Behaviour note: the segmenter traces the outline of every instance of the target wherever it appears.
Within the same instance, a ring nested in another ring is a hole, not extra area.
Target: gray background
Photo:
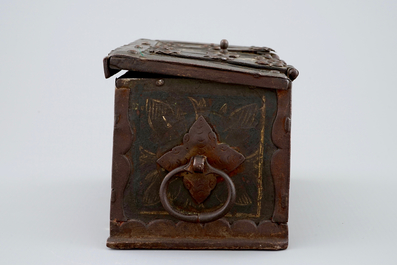
[[[397,1],[389,1],[123,1],[12,1],[2,0],[0,4],[0,112],[0,197],[1,220],[0,264],[165,264],[332,264],[396,264],[396,166],[396,90],[395,79],[397,55],[396,51]],[[216,42],[225,37],[231,45],[266,46],[274,48],[282,59],[295,66],[301,73],[293,85],[292,154],[290,211],[290,247],[285,251],[113,251],[105,247],[108,229],[114,93],[114,78],[104,79],[101,59],[114,48],[143,37],[147,38],[205,42]]]

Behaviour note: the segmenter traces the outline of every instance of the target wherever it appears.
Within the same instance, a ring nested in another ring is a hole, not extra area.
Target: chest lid
[[[108,56],[104,58],[104,68],[105,76],[107,79],[121,70],[125,70],[200,79],[226,83],[238,84],[275,89],[288,89],[291,82],[298,76],[299,72],[292,66],[280,59],[273,49],[265,47],[257,47],[229,46],[227,40],[222,40],[219,45],[198,43],[140,39],[136,41],[118,48],[110,52]]]

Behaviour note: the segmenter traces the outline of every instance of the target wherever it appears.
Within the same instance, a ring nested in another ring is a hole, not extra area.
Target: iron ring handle
[[[206,174],[215,174],[221,176],[225,181],[227,185],[228,191],[228,196],[226,201],[223,206],[219,209],[213,212],[204,213],[200,213],[189,215],[183,214],[173,209],[167,197],[167,191],[170,180],[178,173],[185,171],[190,172],[189,167],[193,162],[193,157],[189,164],[184,165],[174,169],[167,174],[163,180],[160,187],[160,199],[163,206],[165,210],[173,216],[183,221],[189,222],[200,223],[204,223],[214,221],[226,215],[234,204],[236,195],[235,187],[230,177],[224,172],[213,167],[205,160],[205,165],[208,170],[206,170]]]

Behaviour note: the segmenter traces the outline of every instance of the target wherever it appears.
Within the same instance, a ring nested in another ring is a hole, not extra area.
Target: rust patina
[[[295,68],[279,58],[273,49],[265,47],[253,47],[231,46],[223,39],[219,45],[198,43],[159,41],[142,39],[113,50],[104,60],[105,76],[109,77],[121,70],[129,71],[116,80],[111,209],[110,218],[110,236],[107,242],[108,247],[118,249],[146,248],[153,249],[263,249],[278,250],[288,248],[288,219],[290,160],[291,108],[291,84],[299,73]]]

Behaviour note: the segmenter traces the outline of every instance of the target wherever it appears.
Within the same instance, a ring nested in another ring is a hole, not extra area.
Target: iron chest
[[[288,248],[288,210],[290,165],[291,83],[298,75],[298,71],[280,59],[271,48],[230,46],[225,39],[218,45],[141,39],[112,51],[104,60],[105,77],[109,77],[121,70],[129,70],[116,80],[110,226],[110,236],[107,242],[108,247],[118,249],[146,248],[153,249],[265,249],[278,250]]]

